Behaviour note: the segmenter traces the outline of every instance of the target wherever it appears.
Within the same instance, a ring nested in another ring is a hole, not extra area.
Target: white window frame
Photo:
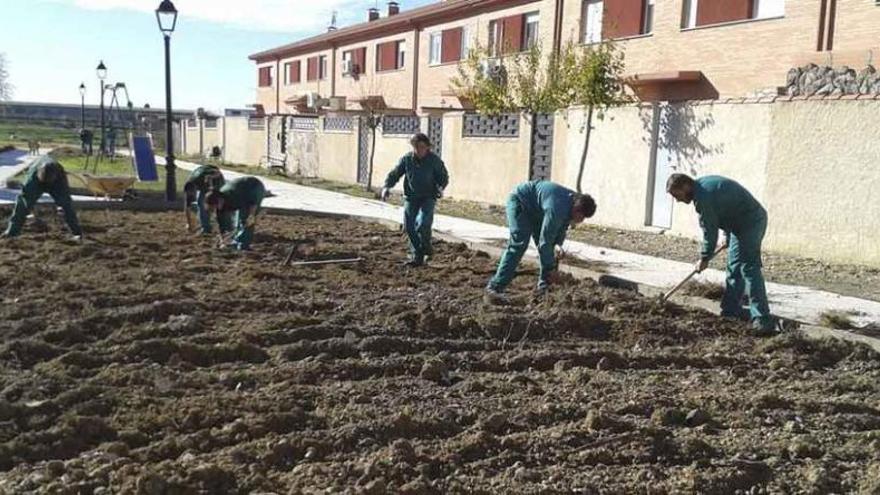
[[[767,19],[784,17],[785,13],[785,0],[755,0],[753,4],[752,19]]]
[[[397,69],[404,69],[406,61],[406,42],[407,41],[403,40],[398,42],[397,47],[397,60],[396,58],[397,64]]]
[[[440,31],[429,34],[429,65],[437,65],[441,64],[442,58],[442,32]]]
[[[602,31],[603,26],[604,6],[604,0],[584,0],[582,7],[582,18],[583,28],[582,26],[583,36],[582,43],[586,44],[601,43],[603,34]],[[596,30],[591,30],[593,17],[591,14],[591,5],[598,5],[598,22],[596,22]]]
[[[494,58],[500,55],[500,44],[503,38],[502,27],[503,24],[497,20],[493,20],[489,22],[488,44],[490,53],[488,54]]]
[[[683,6],[682,29],[692,29],[696,27],[698,0],[684,0]]]
[[[524,15],[523,46],[525,50],[531,49],[533,45],[539,43],[540,37],[540,12],[531,12]],[[534,24],[534,39],[530,38],[529,33],[529,26]]]
[[[318,80],[326,80],[328,74],[327,67],[327,55],[320,55],[318,62]]]
[[[653,31],[653,27],[655,15],[655,0],[644,0],[644,7],[645,8],[644,15],[644,22],[641,30],[641,34],[651,34]]]
[[[466,60],[470,56],[471,42],[470,38],[471,32],[470,28],[467,26],[462,26],[462,36],[460,60]]]
[[[342,59],[341,61],[342,65],[341,67],[343,76],[350,76],[351,74],[350,72],[346,72],[345,68],[346,66],[346,62],[348,61],[353,65],[353,51],[349,50],[342,53]]]
[[[284,85],[287,86],[291,85],[290,76],[290,70],[293,65],[293,61],[284,63],[283,67],[284,73]]]

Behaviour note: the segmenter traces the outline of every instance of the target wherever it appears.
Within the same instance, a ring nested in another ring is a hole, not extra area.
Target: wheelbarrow
[[[132,188],[137,179],[136,177],[114,176],[95,176],[88,174],[77,175],[71,174],[78,178],[95,197],[103,197],[107,199],[116,198],[120,199],[125,197],[125,192]]]

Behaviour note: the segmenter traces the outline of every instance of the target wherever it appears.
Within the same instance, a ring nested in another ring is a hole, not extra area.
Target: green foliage
[[[587,46],[581,46],[571,43],[565,46],[560,53],[555,52],[545,55],[540,45],[536,45],[526,52],[504,57],[491,57],[489,51],[479,46],[471,51],[466,61],[460,65],[458,76],[451,82],[459,97],[472,103],[479,112],[493,115],[503,113],[521,112],[526,114],[549,113],[575,106],[591,107],[595,109],[597,118],[603,118],[606,110],[629,102],[630,98],[626,91],[622,75],[624,70],[624,55],[611,41]],[[504,68],[499,71],[507,77],[491,77],[484,73],[484,66],[492,60]]]

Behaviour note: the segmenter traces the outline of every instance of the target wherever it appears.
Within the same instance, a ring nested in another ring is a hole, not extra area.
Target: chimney
[[[368,19],[370,22],[378,20],[380,16],[379,10],[376,8],[370,8],[368,12]]]
[[[399,14],[400,10],[399,3],[395,1],[389,1],[387,5],[388,7],[388,17],[393,16]]]

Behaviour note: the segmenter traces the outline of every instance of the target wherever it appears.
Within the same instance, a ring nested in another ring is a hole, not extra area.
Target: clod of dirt
[[[137,495],[165,495],[168,488],[168,482],[162,477],[154,473],[147,473],[138,478],[136,485]]]
[[[662,426],[679,426],[685,424],[686,416],[682,411],[672,408],[659,408],[652,413],[651,420],[655,425]]]
[[[689,411],[685,419],[685,424],[690,427],[697,427],[708,423],[711,419],[710,415],[702,409],[694,409]]]
[[[597,362],[596,369],[600,371],[605,371],[614,369],[614,365],[611,359],[607,357],[603,357]]]
[[[817,444],[816,440],[810,437],[806,437],[794,441],[789,445],[788,450],[791,457],[795,459],[818,458],[822,457],[823,453],[822,449]]]
[[[413,464],[416,460],[416,456],[415,449],[409,441],[405,439],[397,439],[391,446],[391,459],[393,463]]]
[[[598,432],[604,430],[608,430],[617,432],[627,430],[628,426],[621,419],[603,411],[595,410],[590,410],[587,415],[585,421],[585,425],[590,432]]]
[[[859,493],[865,495],[876,495],[880,494],[880,463],[873,463],[865,472],[859,484]]]
[[[479,422],[480,429],[495,434],[502,433],[504,429],[508,426],[508,417],[502,413],[497,413],[491,415]]]
[[[851,330],[854,328],[854,324],[852,323],[851,314],[846,312],[833,310],[825,312],[820,315],[820,325],[823,326],[834,329],[847,330]]]
[[[0,399],[0,421],[7,421],[15,418],[17,413],[17,409],[15,406],[4,400]]]
[[[698,297],[719,301],[723,298],[725,290],[723,286],[714,283],[697,281],[691,281],[682,288],[682,293],[689,296]]]
[[[388,493],[387,488],[387,484],[384,478],[378,478],[369,482],[358,492],[362,495],[382,495]]]
[[[444,383],[448,382],[448,368],[442,360],[438,359],[430,359],[423,364],[420,373],[420,378],[437,383]]]

